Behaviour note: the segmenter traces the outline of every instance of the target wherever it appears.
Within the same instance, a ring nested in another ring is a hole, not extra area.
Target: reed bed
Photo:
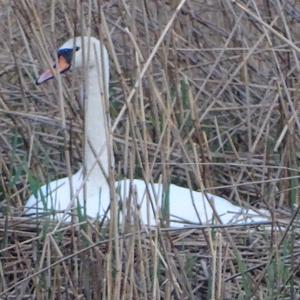
[[[299,108],[300,7],[297,1],[250,0],[246,1],[183,1],[130,1],[62,0],[50,1],[28,0],[14,1],[0,0],[0,198],[1,202],[0,299],[296,299],[300,297],[299,199],[300,129]],[[172,183],[223,196],[236,204],[270,211],[270,222],[248,226],[201,225],[178,230],[168,228],[167,222],[160,227],[145,230],[136,219],[135,224],[123,224],[111,231],[110,213],[105,221],[80,220],[69,224],[57,223],[48,218],[23,218],[22,211],[25,200],[45,182],[74,173],[82,161],[83,134],[83,115],[80,94],[80,74],[71,73],[38,88],[34,82],[40,71],[53,63],[57,48],[71,36],[90,35],[100,38],[108,48],[111,68],[110,97],[111,133],[116,166],[111,178],[141,178],[150,182]]]

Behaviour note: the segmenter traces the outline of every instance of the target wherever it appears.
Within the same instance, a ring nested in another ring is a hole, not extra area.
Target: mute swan
[[[87,170],[86,180],[84,180],[82,167],[71,179],[74,203],[83,207],[86,198],[86,212],[87,216],[94,218],[104,215],[110,204],[110,191],[105,174],[108,174],[109,162],[107,143],[107,119],[105,111],[104,94],[108,95],[109,77],[109,62],[107,50],[95,37],[77,37],[66,42],[58,51],[58,65],[53,67],[61,74],[69,69],[82,70],[85,66],[85,76],[84,85],[86,94],[85,101],[85,129],[86,135],[90,142],[85,142],[84,162]],[[260,222],[267,221],[266,217],[250,209],[243,209],[232,204],[227,200],[208,193],[204,194],[171,184],[168,191],[170,224],[173,228],[189,224],[211,223],[215,217],[214,209],[223,224]],[[131,203],[131,207],[138,207],[137,211],[143,225],[157,225],[159,218],[155,218],[149,200],[151,198],[154,211],[158,212],[161,208],[163,196],[161,184],[149,184],[146,193],[146,182],[136,179],[131,182],[127,179],[116,182],[117,193],[122,202],[127,198],[131,186],[134,193],[133,200],[139,203]],[[70,208],[71,192],[70,181],[68,177],[50,182],[40,188],[37,199],[33,194],[26,203],[26,214],[34,216],[38,213],[47,211],[54,212],[55,218],[59,219],[64,211]],[[36,83],[40,84],[54,77],[51,69],[47,70],[37,79]],[[95,152],[100,154],[97,160],[101,163],[102,169],[95,163]],[[128,204],[120,206],[124,209]],[[85,184],[85,193],[82,191]]]

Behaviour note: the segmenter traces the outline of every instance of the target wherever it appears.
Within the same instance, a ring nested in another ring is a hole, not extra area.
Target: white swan
[[[33,194],[26,203],[26,214],[32,216],[42,212],[49,211],[54,212],[55,218],[60,218],[65,210],[70,209],[70,200],[75,198],[75,204],[79,203],[82,208],[86,202],[85,208],[86,214],[92,218],[103,216],[110,206],[110,195],[109,186],[105,174],[108,174],[109,166],[107,139],[107,119],[105,111],[105,103],[103,95],[108,94],[109,76],[109,63],[107,50],[98,39],[85,37],[77,37],[66,42],[58,51],[58,65],[55,69],[62,73],[70,68],[85,70],[85,78],[84,82],[86,95],[85,116],[85,127],[86,137],[84,159],[86,170],[86,180],[84,180],[82,168],[71,177],[73,194],[70,188],[70,181],[68,177],[53,181],[41,187],[36,198]],[[262,222],[267,220],[266,216],[256,212],[250,209],[243,209],[220,197],[208,193],[204,194],[171,184],[168,191],[170,226],[179,227],[189,224],[212,223],[216,212],[223,224],[238,223]],[[163,189],[161,184],[148,184],[146,190],[146,183],[142,180],[135,180],[131,182],[127,179],[116,182],[118,198],[123,202],[122,209],[128,208],[128,203],[124,204],[125,199],[131,198],[131,208],[139,208],[133,212],[139,214],[141,222],[145,225],[157,225],[161,214],[161,207],[164,197],[162,193]],[[48,70],[37,79],[38,85],[54,77],[52,71]],[[95,152],[99,154],[98,159],[102,167],[95,163]],[[128,197],[129,189],[134,196]],[[153,212],[153,208],[156,213],[156,218]],[[82,191],[85,185],[85,192]]]

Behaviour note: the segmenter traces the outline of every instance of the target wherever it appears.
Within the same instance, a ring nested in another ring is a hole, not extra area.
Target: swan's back
[[[261,211],[258,213],[251,209],[245,209],[234,205],[224,198],[207,193],[205,194],[172,184],[171,183],[164,194],[162,185],[157,183],[153,184],[147,184],[142,180],[135,179],[131,181],[127,179],[116,182],[116,187],[119,196],[124,201],[129,199],[132,211],[138,211],[144,224],[156,225],[159,218],[154,216],[159,212],[161,217],[169,213],[170,223],[170,227],[181,227],[187,225],[193,225],[219,223],[215,213],[217,214],[223,224],[241,224],[267,221],[267,212]]]

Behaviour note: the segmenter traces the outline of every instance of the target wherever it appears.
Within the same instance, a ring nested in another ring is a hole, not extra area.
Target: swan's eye
[[[80,48],[81,47],[76,46],[75,51],[78,51]]]
[[[70,64],[71,64],[72,60],[72,55],[73,57],[74,50],[77,51],[79,50],[79,47],[74,48],[76,49],[72,48],[65,48],[59,49],[57,54],[58,58],[62,56],[63,56],[67,63]]]

